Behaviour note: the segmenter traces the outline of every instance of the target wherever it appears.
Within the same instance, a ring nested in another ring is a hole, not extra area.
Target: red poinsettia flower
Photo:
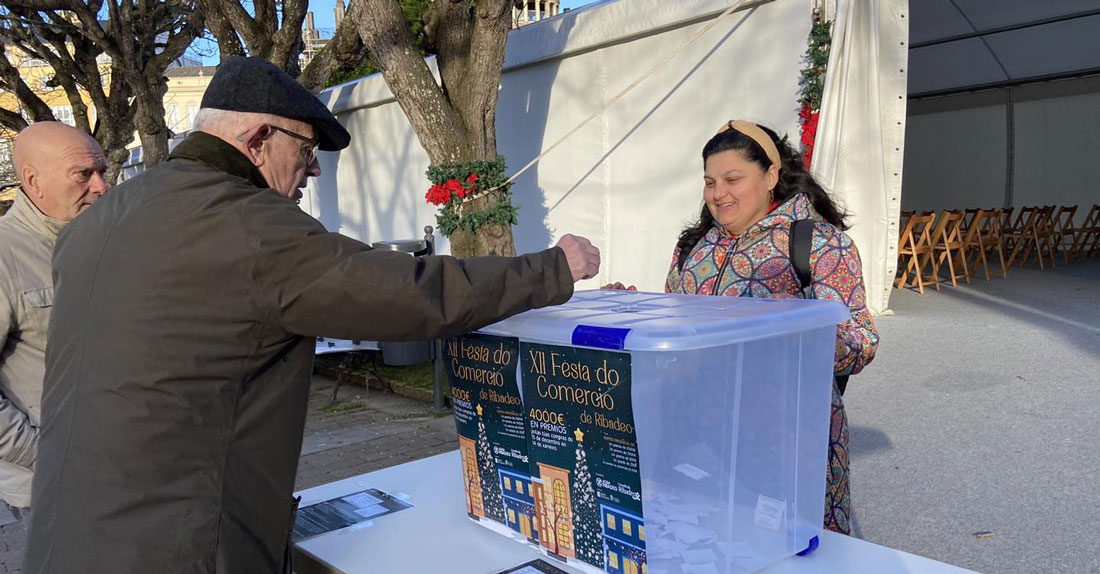
[[[478,179],[478,177],[476,173],[471,173],[467,179],[466,182],[470,184],[476,183]]]
[[[428,202],[435,205],[444,205],[450,201],[451,197],[451,191],[444,186],[439,184],[436,184],[431,186],[425,197]]]

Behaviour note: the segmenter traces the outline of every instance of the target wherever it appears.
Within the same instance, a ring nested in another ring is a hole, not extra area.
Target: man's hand
[[[598,249],[585,238],[566,233],[558,242],[556,246],[562,249],[567,259],[574,282],[584,279],[592,278],[598,273],[600,264],[600,254]]]
[[[637,291],[637,287],[633,285],[627,286],[620,282],[614,282],[605,285],[600,288],[603,290],[616,290]]]

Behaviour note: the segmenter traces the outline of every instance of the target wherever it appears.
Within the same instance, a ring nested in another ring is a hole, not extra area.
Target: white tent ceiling
[[[1068,77],[1100,72],[1100,0],[910,0],[910,42],[908,88],[910,98],[1022,83],[1034,80]]]

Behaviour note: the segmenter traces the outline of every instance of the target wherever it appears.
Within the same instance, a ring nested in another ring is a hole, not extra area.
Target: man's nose
[[[94,173],[89,183],[90,184],[89,191],[97,195],[103,195],[109,188],[103,173]]]
[[[321,175],[322,171],[319,164],[319,159],[315,156],[307,167],[306,175],[310,177],[318,177]]]

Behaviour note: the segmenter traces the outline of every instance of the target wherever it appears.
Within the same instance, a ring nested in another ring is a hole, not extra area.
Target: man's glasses
[[[306,167],[312,164],[316,157],[317,150],[319,145],[319,141],[271,124],[268,124],[268,127],[274,130],[282,133],[300,141],[307,143],[309,147],[307,148],[303,147],[301,150],[304,154],[308,149],[308,154],[306,157]]]

